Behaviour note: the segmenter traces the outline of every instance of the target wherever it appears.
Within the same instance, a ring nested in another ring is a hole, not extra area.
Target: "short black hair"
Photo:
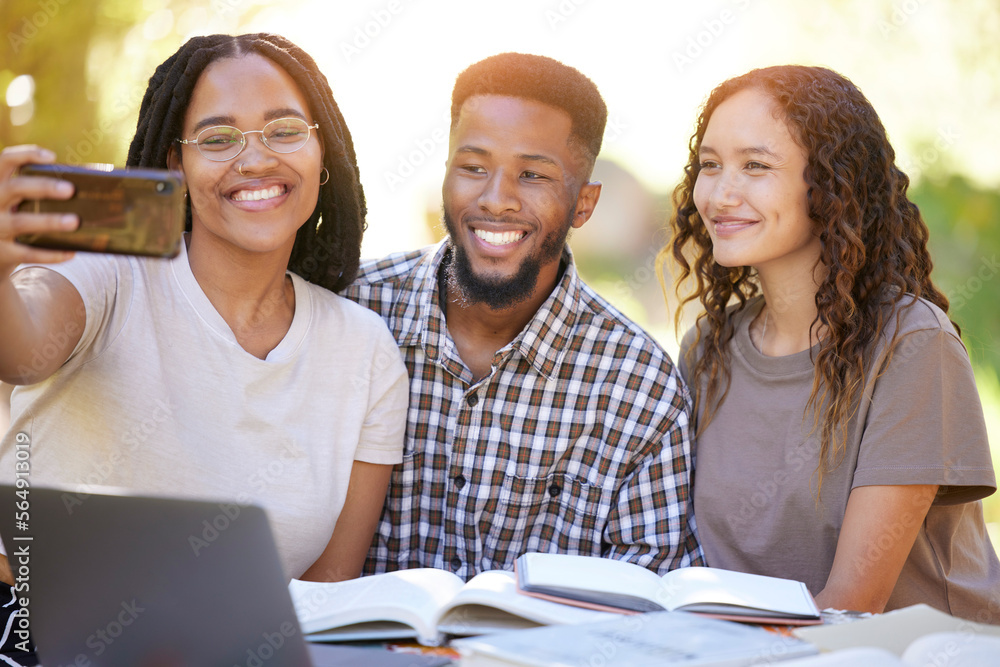
[[[266,57],[286,71],[294,80],[307,100],[324,146],[323,166],[329,171],[329,179],[321,186],[316,207],[311,216],[298,230],[287,268],[306,280],[337,292],[354,280],[359,264],[366,209],[352,138],[326,79],[311,56],[290,41],[278,35],[259,33],[255,34],[201,36],[190,39],[158,67],[150,79],[141,104],[136,132],[129,149],[127,166],[166,168],[169,149],[181,135],[184,118],[196,83],[207,66],[220,59],[256,54]],[[187,230],[191,228],[190,204],[188,204]]]
[[[470,66],[458,75],[452,94],[451,115],[451,129],[456,126],[462,106],[469,97],[480,95],[492,95],[516,97],[532,100],[561,109],[571,116],[571,139],[582,148],[591,169],[600,151],[607,118],[607,107],[595,84],[578,70],[551,58],[537,55],[510,52],[491,56]]]

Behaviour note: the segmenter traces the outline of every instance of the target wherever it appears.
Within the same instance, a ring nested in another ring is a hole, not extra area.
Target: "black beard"
[[[500,277],[484,277],[475,274],[463,245],[455,242],[458,232],[450,215],[445,210],[443,216],[446,227],[452,240],[453,256],[446,269],[447,284],[450,294],[463,305],[482,303],[493,310],[506,310],[529,299],[533,294],[542,265],[561,258],[562,251],[572,226],[574,210],[570,208],[564,225],[545,236],[538,253],[523,260],[514,275],[508,278]]]

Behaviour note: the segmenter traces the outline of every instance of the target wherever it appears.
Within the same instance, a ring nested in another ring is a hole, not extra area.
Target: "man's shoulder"
[[[417,267],[421,266],[435,251],[436,246],[429,246],[415,250],[393,253],[381,258],[361,261],[357,275],[350,287],[362,287],[368,285],[378,285],[400,283],[409,277]]]
[[[385,315],[401,299],[408,302],[408,294],[424,289],[433,267],[437,246],[430,246],[416,250],[393,253],[382,258],[363,261],[353,282],[340,292],[342,296]]]
[[[610,344],[615,348],[622,349],[627,348],[647,359],[648,364],[664,364],[673,369],[673,361],[667,352],[652,335],[598,293],[581,279],[576,324],[576,336],[590,339],[606,347]]]

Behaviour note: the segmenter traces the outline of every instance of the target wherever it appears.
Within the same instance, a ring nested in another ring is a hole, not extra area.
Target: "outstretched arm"
[[[324,551],[314,564],[300,577],[303,581],[339,581],[359,577],[382,510],[393,466],[354,461],[345,504],[338,519],[330,541]]]
[[[14,239],[23,233],[74,229],[79,221],[71,215],[18,213],[15,208],[22,200],[38,198],[65,199],[72,195],[72,185],[57,179],[15,176],[17,169],[24,164],[53,162],[52,152],[32,146],[17,146],[0,151],[0,380],[14,384],[30,384],[47,378],[66,361],[82,334],[85,322],[85,313],[80,295],[69,281],[55,272],[40,268],[30,268],[11,276],[17,265],[23,263],[55,263],[71,258],[72,253],[34,248],[17,243]]]
[[[820,608],[834,608],[876,613],[883,612],[918,533],[937,492],[938,485],[859,486],[851,491],[838,541],[833,564],[826,586],[815,598]]]

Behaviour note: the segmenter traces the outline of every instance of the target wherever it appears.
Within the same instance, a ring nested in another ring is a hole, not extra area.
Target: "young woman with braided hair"
[[[855,85],[832,71],[817,67],[783,66],[751,71],[717,86],[700,113],[682,183],[676,189],[671,241],[660,256],[676,260],[678,288],[694,286],[683,302],[699,301],[704,310],[682,344],[681,369],[696,399],[697,439],[693,506],[708,565],[804,580],[821,606],[877,612],[923,602],[960,617],[1000,624],[1000,565],[987,537],[979,500],[996,490],[982,410],[966,350],[947,315],[948,301],[931,281],[927,229],[916,206],[907,199],[908,177],[895,166],[893,149],[872,106]]]
[[[16,175],[21,164],[54,161],[52,153],[33,146],[10,148],[0,153],[0,377],[18,385],[12,400],[12,425],[0,448],[0,470],[14,474],[14,434],[25,433],[32,440],[32,484],[105,485],[158,494],[217,497],[260,504],[268,511],[287,577],[336,580],[358,576],[379,517],[392,465],[401,459],[408,388],[398,348],[379,316],[334,293],[352,281],[358,266],[366,210],[352,140],[326,80],[310,56],[280,36],[256,35],[194,37],[155,70],[144,96],[128,165],[182,170],[188,190],[188,230],[180,257],[168,260],[40,250],[15,243],[17,233],[75,227],[75,217],[15,213],[17,202],[33,198],[66,198],[71,193],[64,182]]]

